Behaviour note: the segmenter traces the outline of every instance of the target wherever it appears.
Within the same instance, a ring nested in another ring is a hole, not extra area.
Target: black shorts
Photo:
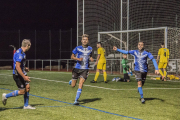
[[[16,84],[19,89],[25,89],[27,84],[29,84],[29,82],[25,81],[22,76],[18,74],[18,75],[13,74],[13,78],[16,83]]]
[[[145,72],[135,71],[135,76],[137,81],[145,81],[146,80],[147,72]]]
[[[79,78],[83,78],[85,81],[87,79],[89,72],[89,70],[87,69],[78,69],[74,68],[72,72],[72,78],[73,80],[77,80]]]
[[[129,80],[130,78],[128,74],[129,73],[125,73],[124,75],[124,79]]]

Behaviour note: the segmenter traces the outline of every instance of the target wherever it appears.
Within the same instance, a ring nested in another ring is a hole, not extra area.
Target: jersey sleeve
[[[158,54],[160,57],[161,53],[161,49],[159,49]]]
[[[72,52],[73,54],[77,54],[78,53],[77,48],[77,46]]]
[[[98,55],[102,54],[101,53],[101,51],[99,47],[98,49]]]
[[[152,54],[149,52],[148,53],[148,58],[152,60],[154,58]]]
[[[16,62],[21,62],[23,58],[23,55],[21,54],[16,54],[15,59]]]
[[[135,50],[131,50],[127,52],[129,53],[128,54],[134,55]]]

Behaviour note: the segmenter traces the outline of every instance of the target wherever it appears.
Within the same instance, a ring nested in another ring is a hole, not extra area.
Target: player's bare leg
[[[82,90],[83,84],[85,81],[85,79],[81,77],[79,81],[79,85],[76,96],[75,100],[74,105],[79,105],[78,98],[79,100]]]
[[[77,86],[76,85],[77,80],[72,80],[71,85],[73,87]]]
[[[81,77],[79,83],[79,89],[82,89],[83,85],[84,81],[85,82],[84,78]]]
[[[24,97],[24,105],[23,109],[36,109],[36,108],[29,105],[29,94],[30,88],[30,84],[26,84],[25,92]]]

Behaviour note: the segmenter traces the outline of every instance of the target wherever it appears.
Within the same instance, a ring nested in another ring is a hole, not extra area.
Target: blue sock
[[[78,88],[75,100],[76,101],[79,99],[82,91],[82,89]]]
[[[141,98],[143,98],[143,92],[142,87],[138,87],[139,95],[140,93]]]
[[[7,96],[5,96],[6,98],[18,96],[18,90],[16,90],[12,92],[5,95]]]
[[[29,92],[26,92],[24,95],[24,106],[27,107],[28,106],[29,98]]]

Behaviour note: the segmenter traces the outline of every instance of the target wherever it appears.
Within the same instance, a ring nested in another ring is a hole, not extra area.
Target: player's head
[[[123,58],[126,59],[127,58],[127,54],[123,54]]]
[[[23,39],[22,43],[22,47],[26,49],[24,50],[27,51],[29,50],[31,46],[31,42],[30,39]]]
[[[164,48],[165,47],[164,43],[161,43],[161,47]]]
[[[99,48],[103,45],[102,44],[101,42],[97,42],[97,48]]]
[[[142,42],[138,42],[138,48],[139,50],[143,50],[144,48],[144,42],[140,41]]]
[[[82,35],[82,40],[81,41],[83,46],[87,46],[89,41],[88,40],[89,35],[85,34]]]

